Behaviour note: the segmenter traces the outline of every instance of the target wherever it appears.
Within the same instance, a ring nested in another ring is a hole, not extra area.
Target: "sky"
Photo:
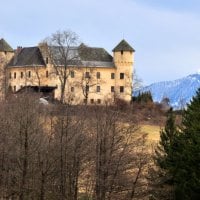
[[[24,47],[35,46],[45,38],[58,30],[71,30],[78,34],[81,41],[90,46],[97,47],[104,47],[112,56],[112,50],[123,38],[136,50],[134,67],[138,76],[142,79],[145,86],[155,82],[170,80],[174,80],[200,71],[200,0],[116,0],[22,0],[0,0],[0,38],[4,38],[13,48],[20,46]]]

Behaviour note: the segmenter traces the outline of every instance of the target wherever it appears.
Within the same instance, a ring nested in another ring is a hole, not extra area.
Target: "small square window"
[[[97,86],[96,89],[97,92],[100,92],[100,86]]]
[[[111,73],[111,79],[115,79],[115,73]]]
[[[101,104],[101,99],[97,99],[97,104]]]
[[[71,92],[74,92],[74,87],[71,87]]]
[[[111,92],[114,92],[115,90],[114,86],[111,86]]]
[[[124,86],[120,86],[120,93],[123,93],[124,91]]]
[[[120,73],[120,79],[124,79],[124,73]]]
[[[96,77],[97,75],[97,79],[100,79],[100,72],[97,72]]]
[[[85,78],[90,78],[90,76],[89,72],[85,72]]]
[[[93,104],[94,104],[94,99],[90,99],[90,103]]]
[[[70,73],[72,79],[73,77],[74,79],[75,75],[74,71],[71,71]]]

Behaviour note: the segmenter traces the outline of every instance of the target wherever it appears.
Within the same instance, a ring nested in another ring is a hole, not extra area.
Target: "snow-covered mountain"
[[[189,103],[191,99],[195,94],[197,90],[200,86],[200,75],[199,73],[197,74],[193,74],[183,78],[172,81],[165,81],[151,84],[151,85],[142,88],[134,92],[134,96],[137,96],[139,92],[141,93],[146,91],[150,91],[153,97],[154,102],[161,102],[163,98],[167,97],[170,101],[170,105],[174,107],[176,109],[178,109],[184,106],[188,103]]]

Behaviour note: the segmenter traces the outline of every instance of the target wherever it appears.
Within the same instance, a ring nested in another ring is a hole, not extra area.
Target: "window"
[[[123,55],[123,50],[121,50],[121,55]]]
[[[16,92],[16,86],[13,86],[13,91]]]
[[[23,78],[23,74],[24,75],[22,71],[21,73],[21,78]]]
[[[86,85],[86,92],[89,92],[89,87],[90,86]]]
[[[94,104],[94,99],[90,99],[90,103],[93,104]]]
[[[96,76],[98,80],[99,78],[100,80],[100,72],[97,72]]]
[[[21,90],[23,87],[23,85],[20,85]]]
[[[85,78],[90,78],[89,72],[85,72]]]
[[[74,78],[75,74],[74,71],[70,71],[70,74],[71,78]]]
[[[87,99],[85,99],[83,100],[84,104],[87,104]]]
[[[97,86],[96,88],[96,92],[100,92],[100,86]]]
[[[71,92],[74,92],[74,87],[71,87]]]
[[[124,86],[120,86],[120,93],[123,93],[124,91]]]
[[[48,57],[46,57],[46,64],[48,64]]]
[[[111,92],[114,92],[114,86],[111,86]]]
[[[49,74],[47,70],[46,73],[46,78],[48,78]]]
[[[115,79],[115,73],[111,73],[111,79]]]
[[[12,76],[11,71],[9,74],[9,77],[11,80]]]
[[[16,79],[16,72],[14,72],[14,79]]]
[[[120,79],[124,79],[124,73],[120,73]]]
[[[101,99],[97,99],[97,103],[100,104],[101,104]]]
[[[31,71],[28,71],[28,76],[30,79],[31,75]]]

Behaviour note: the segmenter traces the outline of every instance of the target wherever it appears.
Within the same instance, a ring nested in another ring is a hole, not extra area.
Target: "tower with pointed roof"
[[[119,98],[126,100],[126,101],[130,101],[132,97],[132,92],[133,76],[133,72],[134,56],[134,52],[135,52],[134,48],[130,46],[127,41],[123,39],[113,50],[113,58],[114,64],[116,68],[116,75],[115,80],[116,78],[116,83],[117,91],[119,91],[119,95],[118,93]]]
[[[14,51],[10,45],[2,38],[1,40],[0,38],[0,57],[1,61],[3,59],[6,63],[10,61],[14,54]]]
[[[7,90],[7,79],[6,66],[10,60],[11,60],[14,55],[14,51],[10,45],[2,38],[1,40],[0,38],[0,98],[4,98]]]

